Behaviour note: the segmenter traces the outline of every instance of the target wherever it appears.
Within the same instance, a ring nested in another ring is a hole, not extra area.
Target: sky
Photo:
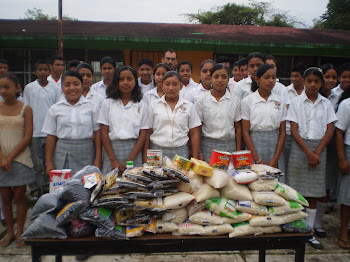
[[[193,1],[189,0],[177,0],[173,1],[155,0],[126,0],[122,1],[118,0],[63,0],[63,14],[84,21],[134,22],[173,23],[189,23],[183,14],[190,13],[196,13],[200,10],[207,11],[215,7],[221,6],[227,3],[246,4],[248,0],[197,0]],[[326,11],[328,0],[262,0],[264,1],[255,0],[258,2],[271,2],[273,6],[281,11],[280,13],[286,13],[295,17],[309,27],[313,25],[313,19],[318,18]],[[0,19],[17,19],[24,18],[26,10],[35,8],[42,9],[43,12],[52,16],[57,16],[58,12],[58,0],[9,0],[11,1],[0,0],[1,5],[0,12]]]

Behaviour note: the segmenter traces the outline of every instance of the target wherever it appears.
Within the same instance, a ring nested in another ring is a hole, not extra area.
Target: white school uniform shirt
[[[346,145],[350,145],[350,98],[343,100],[339,105],[338,112],[337,110],[336,116],[338,120],[336,121],[335,126],[337,128],[345,132],[344,138],[344,142]]]
[[[97,105],[98,111],[99,111],[102,106],[102,104],[105,99],[102,95],[93,90],[89,89],[91,90],[87,93],[86,98],[91,101]]]
[[[331,91],[330,95],[329,95],[328,99],[331,103],[335,112],[337,109],[339,100],[344,91],[343,90],[340,86],[340,83],[338,86],[334,87]]]
[[[262,99],[258,91],[258,90],[244,98],[241,102],[241,115],[242,119],[250,121],[250,131],[271,131],[276,130],[280,128],[280,123],[285,120],[287,113],[287,109],[284,102],[282,98],[276,94],[272,92],[266,101],[263,97]]]
[[[191,77],[187,86],[183,85],[181,90],[180,91],[180,96],[186,99],[187,98],[185,98],[190,91],[191,93],[194,87],[195,89],[198,85],[198,83],[194,82],[194,81]]]
[[[58,86],[60,89],[61,91],[61,84],[62,76],[60,76],[59,80],[56,82],[50,74],[47,78],[48,81]]]
[[[287,90],[288,96],[290,100],[290,101],[296,97],[298,96],[298,94],[293,84],[291,84],[285,88],[287,88]],[[291,135],[290,122],[288,121],[286,121],[286,133],[287,135]],[[304,91],[304,86],[303,89],[302,94]]]
[[[210,91],[206,89],[205,89],[202,84],[203,83],[200,83],[191,90],[191,92],[188,92],[182,97],[186,100],[192,103],[193,104],[203,95],[208,92]]]
[[[90,87],[90,90],[92,90],[100,94],[104,98],[106,98],[107,97],[106,92],[107,87],[104,83],[104,79],[100,80],[102,81],[97,82]]]
[[[154,129],[150,137],[151,142],[162,147],[178,147],[186,145],[189,139],[188,136],[190,129],[200,126],[201,122],[194,106],[192,103],[180,97],[173,111],[171,110],[170,106],[165,102],[165,94],[163,97],[152,102],[148,107],[149,123],[149,127]]]
[[[97,122],[104,125],[109,126],[109,137],[111,141],[118,140],[137,139],[139,135],[141,129],[148,129],[149,127],[148,122],[147,105],[141,101],[139,102],[133,102],[131,99],[125,107],[120,99],[116,100],[112,98],[106,98],[103,102],[99,115]]]
[[[142,99],[143,103],[144,102],[148,107],[151,102],[160,98],[157,91],[157,88],[156,87],[152,89],[145,93]]]
[[[85,139],[93,137],[93,132],[99,130],[100,128],[99,124],[97,124],[97,120],[98,114],[97,105],[87,99],[81,95],[79,101],[73,106],[67,102],[66,98],[62,97],[57,103],[50,107],[45,119],[42,130],[45,134],[56,136],[60,139]]]
[[[331,102],[326,98],[319,94],[314,104],[311,100],[309,100],[305,92],[304,92],[292,100],[288,110],[287,120],[298,124],[298,131],[300,135],[303,139],[322,139],[324,136],[327,129],[327,125],[337,120],[336,116],[333,109]]]
[[[25,86],[23,93],[23,99],[24,103],[32,107],[33,113],[33,137],[45,137],[48,135],[41,131],[43,126],[44,121],[46,117],[46,115],[49,110],[51,106],[58,102],[61,96],[61,89],[57,85],[50,82],[43,88],[39,83],[37,79]]]
[[[155,87],[154,84],[153,77],[151,77],[151,82],[147,85],[143,84],[141,81],[141,77],[139,77],[138,80],[138,84],[140,87],[143,95],[144,94],[146,93]]]
[[[234,92],[233,91],[238,82],[235,81],[233,77],[232,76],[229,80],[229,81],[228,85],[230,92]]]
[[[241,120],[240,103],[239,99],[232,92],[231,94],[227,89],[225,95],[218,101],[212,96],[211,92],[208,92],[198,99],[195,105],[197,112],[202,123],[202,133],[204,137],[221,140],[229,140],[235,138],[235,130],[234,123]]]

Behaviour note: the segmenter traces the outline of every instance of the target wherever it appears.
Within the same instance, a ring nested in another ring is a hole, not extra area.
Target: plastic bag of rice
[[[190,216],[203,210],[204,208],[205,210],[206,202],[207,201],[197,202],[196,200],[192,200],[186,207],[186,208],[188,212],[188,216]]]
[[[228,179],[228,184],[224,187],[220,189],[220,194],[222,198],[225,198],[233,200],[253,200],[252,194],[247,186],[248,185],[237,184],[231,176],[229,180]]]
[[[220,197],[220,192],[216,189],[209,185],[204,183],[198,190],[191,194],[195,197],[195,198],[197,202],[200,202],[208,199]]]
[[[230,218],[222,217],[223,222],[226,224],[234,224],[250,220],[252,217],[252,215],[247,213],[243,213],[239,211],[236,211],[237,215],[237,217],[235,218]]]
[[[257,191],[253,191],[251,192],[255,202],[258,204],[268,206],[281,206],[285,204],[286,204],[286,200],[282,197],[278,195],[272,191],[263,191],[255,192]]]
[[[187,221],[183,223],[179,225],[178,224],[178,229],[172,232],[173,235],[200,235],[204,233],[204,229],[202,225],[195,224],[188,221]]]
[[[259,205],[253,201],[237,201],[236,204],[236,210],[240,211],[244,213],[248,213],[250,214],[263,216],[265,215],[269,215],[269,212],[266,206]]]
[[[229,238],[244,236],[251,235],[258,235],[263,234],[263,230],[262,227],[254,227],[250,225],[248,221],[247,221],[245,222],[244,222],[232,225],[233,229],[234,230],[230,233],[229,234]]]
[[[169,196],[168,196],[163,199],[164,203],[166,209],[177,209],[185,207],[188,204],[195,198],[193,195],[183,192],[179,192],[179,193]]]
[[[200,235],[219,235],[228,234],[232,232],[233,230],[232,226],[229,224],[223,224],[223,225],[205,226],[204,227],[204,231],[206,231],[202,234]]]
[[[183,192],[192,193],[200,188],[203,184],[203,176],[199,175],[197,175],[194,171],[190,170],[189,172],[188,170],[187,176],[189,179],[190,183],[187,183],[180,181],[179,182],[177,185],[178,190]]]
[[[229,174],[224,170],[215,169],[214,167],[213,174],[211,177],[205,177],[204,179],[205,183],[206,183],[214,187],[215,188],[221,188],[227,185],[230,178]]]
[[[224,224],[224,223],[221,217],[216,214],[209,211],[208,211],[203,210],[189,217],[189,220],[193,223],[199,224],[202,225],[217,225]]]
[[[256,226],[275,226],[284,224],[296,221],[307,217],[307,214],[301,211],[298,211],[298,212],[290,214],[277,216],[256,216],[249,220],[250,225],[255,227]]]
[[[282,232],[282,230],[281,226],[273,226],[271,227],[262,227],[264,235],[265,234],[269,234],[278,233]]]
[[[282,225],[282,228],[283,232],[298,233],[308,233],[312,232],[312,228],[309,226],[307,224],[305,219],[300,219],[302,220],[299,220],[285,224]]]
[[[237,214],[235,206],[235,201],[224,198],[214,198],[212,199],[206,200],[206,209],[209,210],[222,217],[233,218],[237,218]]]
[[[294,189],[289,186],[279,182],[274,192],[287,200],[289,200],[297,202],[304,206],[308,207],[309,205],[308,201],[298,192]]]
[[[179,209],[175,209],[167,212],[163,215],[162,220],[168,222],[172,222],[177,224],[181,224],[182,223],[188,219],[188,213],[186,208],[181,208]]]
[[[268,209],[270,214],[273,215],[283,215],[292,213],[300,211],[301,211],[305,208],[302,205],[296,202],[292,201],[287,201],[283,206],[275,207],[269,207]]]
[[[258,179],[258,180],[251,182],[253,183],[248,184],[249,189],[253,191],[272,191],[276,188],[278,183],[278,179]]]
[[[159,233],[163,233],[172,232],[178,229],[179,228],[177,224],[173,222],[168,221],[164,221],[160,219],[157,219],[156,224],[156,232]]]

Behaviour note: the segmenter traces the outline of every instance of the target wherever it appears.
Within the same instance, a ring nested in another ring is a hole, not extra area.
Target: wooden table
[[[305,249],[305,241],[311,238],[312,234],[287,233],[269,234],[258,236],[251,236],[234,238],[230,238],[226,235],[222,236],[174,236],[170,234],[153,234],[147,233],[144,236],[127,240],[107,240],[95,237],[83,238],[68,238],[64,240],[50,239],[26,239],[25,244],[31,246],[32,252],[32,261],[35,262],[41,261],[41,255],[56,255],[56,262],[62,262],[62,255],[86,255],[118,254],[141,253],[185,252],[218,251],[251,250],[259,250],[259,262],[265,261],[266,250],[279,249],[291,249],[295,250],[295,261],[300,262],[304,261]]]

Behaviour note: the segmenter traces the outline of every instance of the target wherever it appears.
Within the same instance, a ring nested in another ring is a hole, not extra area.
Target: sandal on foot
[[[325,231],[322,227],[318,227],[320,228],[314,228],[314,233],[315,233],[317,237],[321,238],[325,238],[327,235]]]
[[[16,241],[16,247],[18,248],[25,247],[26,246],[24,240],[22,239],[18,241]]]
[[[8,247],[15,239],[16,238],[12,238],[7,237],[3,238],[0,242],[0,246],[4,247]]]
[[[315,249],[321,250],[325,248],[323,246],[314,236],[313,238],[308,240],[309,244]]]
[[[338,239],[338,243],[337,243],[340,248],[345,249],[350,249],[350,245],[349,241],[341,240],[343,239]],[[340,243],[346,244],[344,246],[340,245]]]

